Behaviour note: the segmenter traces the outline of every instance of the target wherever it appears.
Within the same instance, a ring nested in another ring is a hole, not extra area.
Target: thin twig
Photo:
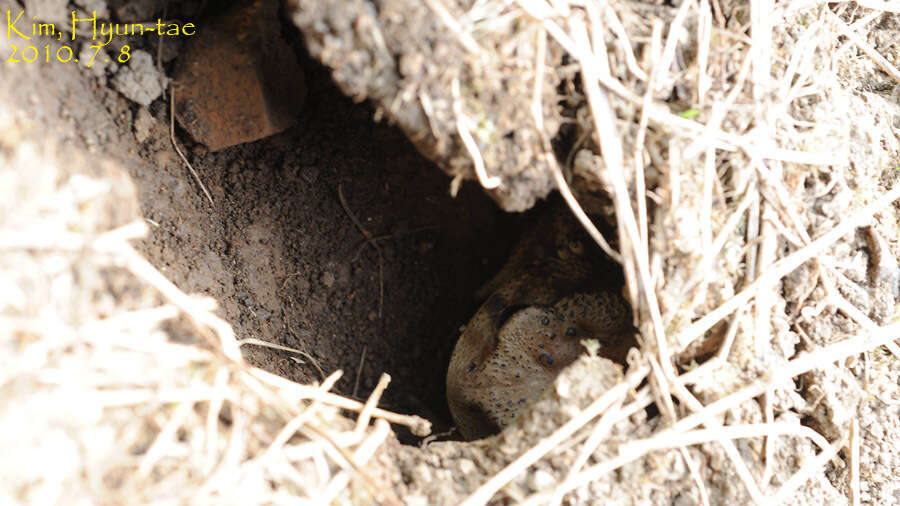
[[[333,448],[346,462],[355,473],[362,478],[363,483],[367,486],[379,502],[393,506],[400,506],[403,504],[393,490],[385,490],[377,484],[370,474],[363,469],[349,452],[341,446],[329,435],[323,430],[313,425],[305,425],[299,428],[305,435],[311,439],[322,438],[329,444],[324,446],[326,448]]]
[[[850,488],[851,492],[852,506],[860,506],[861,499],[860,490],[860,441],[861,439],[858,419],[854,418],[851,423],[850,434]]]
[[[384,391],[388,385],[391,379],[387,373],[382,373],[381,377],[367,400],[357,420],[356,432],[360,433],[365,430],[371,420],[373,411],[376,407]]]
[[[624,54],[627,67],[640,81],[647,81],[648,77],[644,71],[639,65],[634,54],[633,48],[625,28],[615,11],[610,4],[606,3],[602,5],[605,17],[610,29],[618,38],[620,47]]]
[[[645,410],[648,406],[654,402],[649,386],[645,386],[638,390],[635,399],[630,402],[618,410],[612,410],[608,412],[611,417],[611,422],[613,426],[640,411]],[[561,488],[563,484],[568,482],[565,480],[552,489],[545,490],[535,494],[522,503],[528,506],[544,505],[554,497],[562,497],[569,489],[565,489]],[[605,423],[602,419],[608,416],[606,412],[597,424]]]
[[[645,105],[642,109],[632,155],[635,169],[635,198],[638,209],[638,220],[639,240],[645,249],[649,251],[648,220],[647,213],[644,162],[644,147],[649,119],[648,115],[649,105],[652,101],[654,90],[660,74],[659,65],[652,61],[653,69],[650,74],[647,88],[643,97]],[[661,24],[656,19],[653,24],[652,39],[657,41],[661,34]],[[653,53],[650,58],[657,58],[659,54]]]
[[[897,185],[878,199],[855,213],[806,246],[773,264],[770,270],[762,274],[752,283],[739,293],[678,333],[673,339],[682,350],[719,321],[736,309],[750,301],[762,286],[766,286],[779,280],[810,259],[821,253],[839,239],[868,220],[882,209],[900,198],[900,185]]]
[[[750,57],[753,62],[753,97],[757,100],[761,100],[764,93],[769,91],[769,84],[772,78],[771,64],[772,60],[772,30],[773,16],[771,10],[775,2],[763,1],[753,1],[750,6],[751,28],[751,34],[752,42],[750,52]]]
[[[691,455],[687,448],[683,447],[677,448],[680,452],[698,489],[698,493],[703,506],[709,506],[709,495],[707,491],[701,474],[699,465]]]
[[[462,26],[452,14],[440,0],[426,0],[425,2],[432,11],[436,14],[438,18],[457,38],[461,44],[467,51],[484,59],[488,58],[488,53],[481,48],[469,32],[462,27]]]
[[[706,97],[712,83],[712,78],[707,72],[709,65],[710,44],[712,32],[712,10],[710,6],[709,0],[700,0],[700,3],[697,15],[697,58],[698,64],[697,89],[697,101],[700,106],[704,105],[706,101]]]
[[[877,328],[877,324],[840,294],[827,274],[823,273],[822,278],[828,297],[828,301],[832,304],[839,310],[862,326],[865,329],[869,330]],[[831,263],[831,259],[827,257],[823,257],[819,259],[826,265],[827,270],[837,278],[850,283]],[[889,342],[884,345],[894,356],[900,359],[900,347],[894,342]]]
[[[787,422],[778,422],[770,424],[766,423],[722,426],[712,429],[701,429],[682,432],[675,437],[670,434],[661,434],[646,439],[623,443],[619,450],[620,454],[645,454],[655,450],[695,445],[706,442],[728,439],[740,439],[766,436],[772,433],[806,438],[814,442],[821,448],[826,448],[830,445],[825,438],[813,430],[799,423]]]
[[[169,86],[170,112],[170,138],[172,145],[176,152],[188,168],[190,172],[200,187],[202,191],[212,206],[214,206],[214,202],[210,193],[202,181],[199,175],[181,151],[176,141],[174,131],[175,101],[175,86]]]
[[[771,329],[772,309],[774,305],[774,295],[768,286],[760,285],[760,289],[755,296],[755,323],[753,337],[756,357],[762,360],[766,359],[771,336]],[[772,221],[769,217],[773,212],[769,203],[761,203],[762,210],[760,218],[760,233],[761,241],[757,247],[757,272],[767,272],[776,257],[776,249],[777,241]],[[765,455],[764,471],[761,480],[763,487],[770,481],[774,456],[775,440],[768,435],[764,441]],[[766,423],[774,423],[773,401],[773,393],[770,389],[763,397],[763,404]]]
[[[471,134],[468,125],[469,119],[463,112],[461,95],[459,82],[459,78],[454,78],[451,85],[451,90],[453,98],[452,108],[454,113],[457,130],[462,141],[472,160],[478,180],[484,189],[494,189],[499,187],[502,181],[500,177],[494,176],[489,177],[485,166],[484,161],[477,143]]]
[[[647,440],[633,442],[631,448],[642,451],[623,452],[617,457],[587,469],[561,485],[566,492],[584,485],[644,455],[650,451],[666,445],[666,441],[670,441],[669,446],[684,446],[684,433],[716,415],[739,405],[748,400],[761,394],[770,388],[812,370],[823,368],[846,358],[878,347],[900,335],[900,323],[894,323],[840,342],[826,346],[805,354],[772,371],[772,376],[768,379],[762,379],[707,406],[700,412],[688,416],[680,420],[676,424]],[[695,443],[720,438],[721,433],[707,432],[695,432]],[[801,429],[788,427],[788,431],[809,437],[819,444],[823,439],[816,433],[811,434],[807,432],[799,433]],[[739,430],[744,434],[751,432],[763,434],[770,433],[769,429],[763,430],[747,428]],[[655,443],[646,443],[651,439]]]
[[[589,406],[575,415],[566,423],[552,434],[539,442],[512,462],[482,485],[463,502],[461,506],[485,505],[494,495],[498,491],[511,480],[520,474],[598,415],[606,410],[615,402],[623,397],[646,377],[649,371],[649,367],[645,365],[630,371],[625,379],[592,402]]]
[[[147,478],[153,470],[156,464],[165,457],[166,448],[176,436],[177,431],[186,423],[186,419],[192,411],[195,403],[191,400],[185,400],[178,405],[167,422],[155,437],[153,442],[148,449],[144,452],[137,470],[137,475],[143,479]]]
[[[796,491],[801,486],[815,474],[821,471],[824,467],[838,452],[843,447],[846,440],[846,436],[837,444],[831,444],[818,455],[813,458],[808,460],[794,475],[790,477],[772,497],[768,504],[784,504]]]
[[[839,18],[829,10],[827,8],[825,11],[830,20],[837,26],[840,33],[849,39],[867,56],[886,73],[892,77],[896,82],[900,83],[900,71],[884,57],[873,48]]]
[[[620,254],[612,248],[597,228],[583,209],[570,189],[552,152],[544,152],[544,158],[549,166],[558,190],[564,199],[573,214],[588,233],[606,254],[612,259],[621,265],[622,259]]]
[[[537,131],[541,138],[544,152],[543,158],[550,169],[558,190],[574,215],[588,233],[606,254],[615,261],[622,264],[622,256],[611,247],[583,209],[572,192],[553,153],[550,141],[544,129],[542,109],[542,89],[544,64],[546,49],[547,35],[545,30],[541,29],[537,32],[536,70],[531,105],[531,114]]]
[[[319,373],[323,381],[326,377],[326,375],[314,357],[306,352],[298,349],[272,343],[256,338],[247,338],[237,341],[237,346],[250,345],[255,345],[264,347],[298,354],[309,360]]]
[[[354,382],[354,385],[351,397],[357,398],[358,389],[361,375],[364,364],[368,346],[368,344],[365,344],[361,355]]]
[[[220,368],[216,373],[215,379],[213,385],[214,395],[209,404],[209,408],[206,421],[206,459],[204,469],[208,474],[216,465],[216,458],[219,445],[219,417],[223,407],[229,380],[230,372],[228,368]]]
[[[383,253],[375,238],[369,233],[349,207],[342,191],[342,184],[338,184],[338,195],[340,203],[346,213],[356,227],[368,242],[376,251],[379,259],[379,298],[378,317],[382,318],[383,313],[384,293],[383,258]]]
[[[401,233],[386,234],[378,236],[373,236],[371,240],[376,242],[379,241],[393,239],[397,239],[422,232],[439,229],[441,227],[435,226],[427,226],[425,227],[421,227]],[[352,262],[358,261],[360,253],[370,240],[365,239],[358,245],[353,257]]]
[[[581,66],[584,85],[594,125],[594,139],[600,147],[607,167],[606,174],[612,182],[615,209],[626,280],[632,305],[646,310],[655,342],[659,364],[666,379],[672,380],[676,377],[671,360],[671,355],[649,266],[649,253],[641,241],[637,221],[633,211],[624,172],[624,155],[615,115],[608,97],[599,87],[600,76],[609,73],[608,64],[605,57],[598,57],[591,50],[586,27],[582,21],[574,18],[569,20],[572,29],[577,50],[575,56]],[[664,400],[668,398],[668,381],[661,379],[658,383]],[[669,406],[667,401],[659,409],[666,410]],[[669,413],[670,418],[674,418],[674,413]],[[638,301],[638,292],[642,297]]]
[[[900,13],[900,3],[896,0],[885,0],[881,1],[877,0],[855,0],[855,3],[861,6],[878,11],[894,13]]]
[[[314,399],[326,404],[350,411],[361,412],[364,407],[364,403],[328,392],[323,392],[317,387],[295,383],[278,375],[254,368],[251,372],[252,377],[272,386],[276,386],[283,389],[287,393],[293,393],[298,400],[307,399]],[[380,408],[374,408],[370,414],[375,417],[383,418],[389,422],[406,426],[416,435],[424,437],[431,432],[431,422],[421,417],[413,415],[404,415],[384,410]]]

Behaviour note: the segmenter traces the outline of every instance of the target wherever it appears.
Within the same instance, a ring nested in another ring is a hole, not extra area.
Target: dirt
[[[210,153],[176,126],[176,137],[216,203],[212,207],[169,143],[168,103],[159,99],[147,109],[125,99],[76,65],[52,64],[55,78],[33,88],[13,85],[34,80],[48,67],[40,64],[15,66],[0,76],[13,104],[21,106],[39,125],[51,125],[55,136],[123,164],[135,186],[142,216],[151,224],[152,233],[138,248],[181,289],[213,296],[239,335],[302,350],[307,356],[250,345],[243,347],[246,358],[252,363],[298,382],[310,383],[341,368],[344,373],[335,391],[365,399],[383,372],[393,379],[384,396],[384,405],[398,411],[423,415],[436,422],[435,430],[446,430],[450,421],[444,391],[446,368],[459,327],[477,307],[476,290],[501,266],[523,217],[506,214],[472,184],[464,184],[456,199],[449,196],[450,179],[421,156],[397,128],[374,121],[371,107],[355,104],[333,85],[326,70],[308,58],[298,40],[293,41],[309,87],[307,102],[295,128],[260,141]],[[380,255],[352,221],[351,212],[376,242]]]
[[[541,141],[530,106],[535,87],[532,65],[538,57],[530,43],[533,34],[519,30],[517,21],[489,10],[475,14],[496,20],[487,34],[483,32],[481,45],[473,45],[448,26],[441,13],[454,17],[472,4],[452,2],[448,7],[433,3],[428,6],[416,0],[400,0],[377,3],[361,0],[338,2],[311,0],[286,1],[286,11],[301,30],[310,53],[331,68],[343,92],[359,101],[370,99],[384,115],[396,121],[426,156],[437,162],[440,168],[456,178],[476,179],[477,171],[472,152],[484,163],[484,174],[478,177],[498,204],[508,211],[526,211],[555,187],[542,152]],[[556,89],[564,76],[548,71],[541,76],[542,105],[539,110],[550,139],[554,137],[564,120],[556,101]],[[464,145],[460,132],[466,130],[476,148]],[[548,62],[560,58],[559,48],[549,50]],[[457,109],[467,119],[455,122]],[[490,58],[494,51],[508,58]]]
[[[703,6],[678,32],[679,17],[693,8],[637,2],[605,4],[602,15],[587,8],[572,15],[463,0],[424,4],[402,0],[334,2],[296,0],[288,3],[312,53],[331,67],[345,94],[374,101],[451,174],[475,177],[451,119],[465,115],[474,118],[476,142],[485,156],[488,173],[506,179],[493,197],[508,210],[527,206],[543,189],[540,176],[517,178],[522,161],[546,175],[546,167],[532,161],[536,142],[527,135],[531,94],[517,92],[539,66],[528,42],[545,28],[561,46],[551,27],[577,36],[581,23],[598,15],[604,23],[591,21],[594,50],[621,87],[655,102],[656,111],[604,82],[602,104],[590,111],[578,76],[567,82],[566,72],[578,52],[547,58],[554,71],[541,90],[558,90],[548,101],[563,110],[572,107],[577,141],[562,158],[574,159],[572,185],[611,190],[611,173],[621,171],[629,193],[648,185],[650,270],[660,314],[650,326],[652,304],[634,294],[631,300],[643,332],[642,351],[654,354],[653,329],[671,336],[736,296],[780,258],[784,258],[896,184],[899,155],[896,84],[857,43],[845,43],[832,22],[865,25],[865,42],[889,61],[897,61],[896,15],[829,8],[781,12],[770,42],[776,50],[767,72],[786,89],[776,106],[744,84],[741,66],[754,51],[731,39],[747,36],[748,5],[732,1],[713,8],[714,23]],[[689,396],[700,404],[678,403],[676,419],[735,392],[809,352],[897,319],[896,267],[880,268],[876,256],[897,256],[897,205],[872,218],[871,227],[887,238],[880,247],[859,228],[764,294],[741,308],[682,351],[682,373],[722,351],[721,364],[691,382]],[[767,501],[817,450],[807,439],[746,437],[730,446],[702,443],[680,458],[675,451],[655,452],[581,488],[570,500],[620,499],[624,503],[693,504],[708,499],[712,505]],[[862,424],[862,454],[874,455],[896,436],[896,361],[878,351],[823,367],[780,385],[764,399],[746,401],[723,416],[727,424],[758,424],[774,420],[813,429],[841,448],[854,420]],[[522,453],[546,441],[555,413],[573,400],[550,397],[518,428],[477,444],[438,443],[418,452],[398,449],[398,461],[411,497],[423,504],[458,501]],[[750,139],[765,130],[782,147],[807,154],[803,163],[774,156],[759,160],[762,147],[710,150],[706,166],[695,156],[714,140],[667,115],[697,114],[700,121]],[[851,457],[846,449],[790,495],[792,503],[824,503],[851,496]],[[565,445],[515,479],[502,493],[516,503],[571,476],[572,463],[582,458]],[[887,504],[895,497],[897,481],[886,474],[897,458],[891,452],[879,454],[880,465],[863,464],[861,501]],[[652,69],[654,22],[680,47],[658,75],[665,83],[636,77],[628,53]],[[662,431],[660,416],[620,423],[618,430],[636,439]],[[592,145],[606,99],[616,115],[602,135],[621,129],[609,146]],[[614,461],[629,449],[611,436],[592,453],[600,462]],[[617,144],[625,154],[621,167],[607,167],[607,148]],[[593,381],[601,372],[573,377],[569,367],[558,381]],[[699,471],[706,488],[699,494],[688,475]],[[632,42],[625,45],[612,20],[623,23]],[[702,246],[713,239],[723,239],[721,252]],[[492,137],[514,125],[523,135]],[[810,161],[817,154],[829,154],[830,162]],[[706,21],[712,31],[712,45],[704,39]],[[552,138],[558,127],[552,120],[547,130]],[[501,66],[514,61],[516,72]],[[628,213],[615,212],[621,224]]]
[[[472,176],[462,145],[440,145],[439,138],[455,139],[450,115],[452,97],[444,96],[436,124],[421,109],[389,109],[399,76],[388,76],[391,87],[378,88],[381,63],[365,66],[365,51],[334,54],[342,89],[331,82],[330,70],[311,60],[297,34],[290,40],[307,78],[308,96],[297,125],[277,136],[211,153],[176,126],[176,139],[215,202],[211,205],[170,143],[168,103],[164,97],[143,107],[115,91],[117,64],[94,70],[60,62],[8,65],[0,75],[0,98],[31,121],[32,134],[52,137],[62,153],[87,151],[94,159],[69,158],[72,167],[89,172],[124,166],[140,207],[153,232],[138,248],[181,289],[213,296],[240,339],[255,339],[301,350],[300,354],[248,344],[243,348],[249,362],[305,384],[339,369],[344,373],[335,391],[363,399],[385,371],[394,378],[381,405],[430,418],[439,434],[449,427],[443,376],[459,328],[477,309],[476,290],[497,271],[528,218],[503,213],[475,184],[463,184],[456,199],[450,197],[451,179],[417,152],[427,152],[450,174]],[[744,191],[758,183],[763,207],[814,238],[897,182],[899,112],[887,78],[854,52],[836,75],[816,80],[828,100],[812,97],[791,104],[791,113],[814,126],[799,125],[784,144],[815,153],[841,148],[839,162],[829,169],[789,166],[777,187],[758,177],[742,150],[714,160],[723,176],[710,207],[715,232],[723,230]],[[729,230],[721,255],[710,265],[700,263],[701,230],[696,219],[704,178],[700,165],[686,159],[668,160],[695,139],[660,128],[649,132],[647,179],[654,187],[650,237],[666,330],[682,327],[730,298],[754,279],[747,250],[761,241],[747,233],[750,213]],[[898,361],[885,351],[871,351],[777,385],[768,400],[779,420],[815,430],[837,446],[854,419],[861,423],[863,502],[883,504],[897,497]],[[600,359],[585,357],[566,369],[535,409],[498,436],[470,444],[448,441],[416,447],[391,440],[387,458],[397,492],[410,504],[458,501],[611,389],[622,372]],[[730,352],[715,370],[690,381],[691,394],[708,405],[810,351],[859,333],[860,324],[834,306],[810,262],[788,277],[771,297],[762,347],[752,338],[760,320],[744,307],[729,320],[738,331]],[[748,502],[752,500],[723,445],[709,441],[689,448],[690,462],[673,448],[650,452],[572,492],[571,501],[589,501],[601,497],[661,504],[691,504],[702,500],[686,462],[699,465],[711,504]],[[897,318],[896,264],[882,277],[873,252],[896,256],[899,236],[895,205],[871,220],[885,244],[858,229],[821,255],[839,267],[836,292],[878,325]],[[616,399],[634,411],[609,425],[610,434],[593,449],[580,445],[591,429],[571,437],[502,491],[509,501],[545,491],[568,476],[576,459],[586,466],[616,459],[632,440],[660,434],[664,420],[630,390]],[[503,191],[492,196],[509,209],[523,209],[550,189],[546,167],[533,164],[536,151],[515,151],[515,145],[537,141],[523,124],[530,120],[527,108],[511,106],[494,82],[483,94],[509,115],[482,132],[491,141],[493,162],[510,161]],[[772,459],[761,459],[767,450],[762,437],[738,439],[736,453],[758,476],[771,466],[762,493],[774,492],[818,450],[808,439],[773,437]],[[849,452],[843,450],[793,496],[795,503],[835,502],[849,495]],[[409,83],[419,79],[445,92],[453,76],[440,74],[440,65],[416,66],[431,54],[422,52],[399,65]],[[372,51],[372,31],[335,11],[326,11],[341,35]],[[766,421],[763,403],[751,398],[721,416],[729,423],[757,424]],[[439,130],[437,138],[410,142],[400,129],[372,121],[374,116],[402,119],[408,114],[415,128]],[[159,52],[152,38],[129,41],[148,55],[161,54],[163,73],[171,75],[181,43],[175,41]],[[163,9],[164,2],[109,2],[110,11],[143,19]],[[896,47],[896,17],[886,19],[872,35],[882,52]],[[751,106],[739,103],[726,122],[743,136],[752,119]],[[797,251],[790,234],[771,231],[772,259]],[[804,11],[807,16],[777,35],[795,42],[821,13]],[[199,1],[170,5],[170,15],[203,20]],[[620,97],[613,105],[633,130],[637,108]],[[458,55],[457,40],[444,34],[433,48],[446,50]],[[133,200],[123,195],[118,223],[135,213]],[[511,84],[518,98],[531,96],[530,79]],[[598,174],[603,160],[585,151],[584,166]],[[134,100],[153,83],[134,79]],[[668,6],[643,6],[669,18],[676,12]],[[325,31],[306,36],[341,45]],[[369,95],[377,104],[356,104],[341,91],[360,99]],[[723,64],[723,83],[739,71]],[[708,280],[699,283],[693,274],[706,267]],[[555,74],[544,85],[552,90],[563,77]],[[689,406],[678,405],[677,416],[689,416]],[[0,8],[19,9],[16,3],[0,0]],[[842,88],[838,79],[865,83]],[[811,53],[832,57],[823,45]],[[712,58],[729,59],[726,47]],[[400,432],[403,443],[420,442]],[[692,355],[680,366],[694,367]]]
[[[474,292],[502,259],[514,234],[496,235],[494,230],[507,230],[510,219],[499,214],[493,203],[469,187],[455,200],[446,195],[449,182],[418,155],[398,130],[371,123],[371,111],[355,106],[326,81],[320,70],[311,72],[310,98],[297,127],[274,138],[190,159],[217,205],[210,210],[180,162],[169,155],[163,172],[134,173],[145,216],[161,224],[144,250],[187,290],[208,292],[222,302],[225,314],[241,335],[296,348],[310,354],[326,374],[340,368],[346,372],[337,390],[365,397],[383,371],[391,374],[396,386],[385,395],[389,406],[422,413],[422,405],[444,416],[443,376],[457,328],[474,302]],[[250,347],[248,360],[297,381],[320,380],[318,370],[307,358],[297,365],[291,354]],[[349,214],[357,216],[367,233],[377,238],[378,251],[369,245]],[[145,154],[149,159],[161,153],[147,145]],[[355,376],[362,362],[362,375]]]

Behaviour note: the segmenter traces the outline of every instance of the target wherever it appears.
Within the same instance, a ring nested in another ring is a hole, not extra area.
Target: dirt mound
[[[7,64],[0,83],[0,343],[10,358],[0,374],[0,446],[12,449],[0,478],[2,502],[199,500],[250,503],[295,499],[416,504],[619,500],[624,503],[676,504],[894,502],[899,492],[900,374],[897,319],[900,168],[900,16],[876,5],[765,6],[738,2],[622,3],[300,0],[287,3],[278,23],[306,78],[307,98],[294,127],[272,137],[210,153],[171,120],[169,80],[189,38],[121,37],[97,52],[104,65],[38,61]],[[624,370],[590,353],[566,369],[534,408],[497,436],[470,443],[453,440],[443,391],[445,370],[459,328],[477,309],[476,289],[495,274],[520,232],[536,222],[499,211],[482,188],[507,210],[524,210],[556,187],[573,210],[603,214],[617,232],[616,251],[601,243],[621,265],[640,336]],[[30,3],[24,18],[64,24],[72,12],[119,23],[158,17],[203,25],[224,3],[79,1]],[[91,41],[81,35],[43,43],[89,56]],[[6,42],[22,49],[32,43],[14,34]],[[399,129],[371,122],[372,116],[394,120]],[[126,45],[136,62],[117,62]],[[0,1],[15,16],[21,5]]]

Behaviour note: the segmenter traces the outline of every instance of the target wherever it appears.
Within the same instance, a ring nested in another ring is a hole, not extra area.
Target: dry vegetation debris
[[[295,22],[302,28],[310,51],[331,68],[338,84],[357,99],[370,98],[451,176],[476,178],[507,210],[521,210],[556,186],[578,215],[582,205],[608,209],[618,227],[618,250],[643,343],[629,373],[643,369],[649,384],[635,394],[622,394],[598,421],[581,411],[586,427],[565,427],[546,440],[533,422],[519,433],[543,457],[515,460],[468,499],[481,504],[501,489],[512,499],[538,503],[579,487],[628,486],[610,472],[633,460],[656,461],[663,447],[682,462],[681,475],[696,486],[680,493],[677,486],[652,499],[638,486],[624,491],[629,500],[708,502],[821,500],[830,495],[878,503],[891,498],[899,483],[882,475],[864,487],[858,449],[877,442],[857,428],[877,423],[859,416],[862,404],[891,402],[867,395],[874,381],[895,391],[894,373],[872,380],[872,363],[896,372],[895,358],[873,351],[884,345],[895,354],[897,283],[897,214],[900,119],[897,14],[888,4],[685,1],[673,6],[639,2],[495,1],[359,2],[346,11],[341,2],[293,1]],[[536,476],[535,461],[551,462],[566,452],[541,443],[579,440],[640,399],[660,410],[656,435],[594,453],[597,464],[575,478],[556,467],[534,495],[516,486],[515,477]],[[454,497],[423,486],[430,501]],[[494,451],[504,448],[505,434],[496,438]]]
[[[618,231],[618,249],[643,341],[624,373],[601,359],[586,356],[563,373],[534,411],[499,436],[474,443],[439,442],[412,449],[393,442],[387,421],[423,426],[425,422],[376,409],[379,389],[366,404],[328,393],[336,373],[317,385],[299,385],[248,367],[239,359],[239,342],[228,324],[214,315],[215,302],[182,293],[129,246],[147,226],[121,204],[130,201],[128,185],[113,168],[91,169],[67,153],[64,161],[33,143],[34,133],[0,103],[0,344],[6,352],[0,379],[2,502],[138,502],[164,500],[247,503],[308,501],[482,504],[489,501],[535,504],[604,500],[653,504],[890,503],[900,494],[900,369],[898,365],[897,274],[900,135],[898,14],[888,2],[793,3],[685,1],[676,6],[631,2],[387,0],[293,1],[294,15],[313,54],[327,64],[348,94],[371,99],[452,176],[477,177],[506,209],[523,209],[555,187],[568,192],[573,207],[604,194]],[[552,143],[566,127],[571,139],[559,165]],[[354,424],[340,410],[360,412]]]
[[[0,103],[0,178],[5,196],[0,217],[0,341],[5,354],[0,374],[0,446],[3,450],[0,502],[7,504],[183,502],[229,504],[283,503],[306,497],[316,501],[354,503],[375,499],[385,504],[399,504],[391,486],[393,468],[384,450],[391,422],[409,425],[415,433],[428,434],[428,421],[377,409],[379,390],[365,404],[328,392],[342,374],[338,370],[316,385],[301,385],[244,364],[232,327],[215,315],[216,301],[183,293],[128,244],[146,234],[149,225],[136,217],[133,188],[114,163],[97,168],[88,157],[67,151],[64,161],[50,145],[37,146],[33,126]],[[351,422],[342,412],[359,412],[358,423]]]

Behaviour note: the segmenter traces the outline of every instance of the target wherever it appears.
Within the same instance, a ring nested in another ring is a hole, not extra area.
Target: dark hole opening
[[[434,423],[434,432],[446,431],[451,424],[445,396],[446,367],[460,326],[477,309],[476,290],[499,268],[518,235],[522,216],[504,213],[473,183],[464,183],[456,199],[448,195],[451,179],[420,155],[399,129],[373,121],[374,111],[368,103],[355,104],[332,83],[328,71],[307,55],[296,33],[291,41],[306,78],[307,97],[296,126],[271,137],[209,153],[176,124],[176,137],[185,144],[187,157],[215,198],[215,208],[210,206],[180,160],[165,155],[169,138],[155,139],[141,146],[141,158],[163,162],[132,167],[144,216],[161,225],[141,247],[183,290],[213,295],[241,339],[252,338],[304,351],[304,355],[252,345],[243,346],[245,356],[253,364],[299,382],[319,381],[339,368],[344,372],[332,391],[365,400],[385,371],[393,378],[379,405],[388,409],[424,416]],[[168,106],[157,101],[150,110],[168,129]],[[356,225],[350,212],[377,243],[381,258]],[[395,427],[404,441],[413,442],[401,427]]]

